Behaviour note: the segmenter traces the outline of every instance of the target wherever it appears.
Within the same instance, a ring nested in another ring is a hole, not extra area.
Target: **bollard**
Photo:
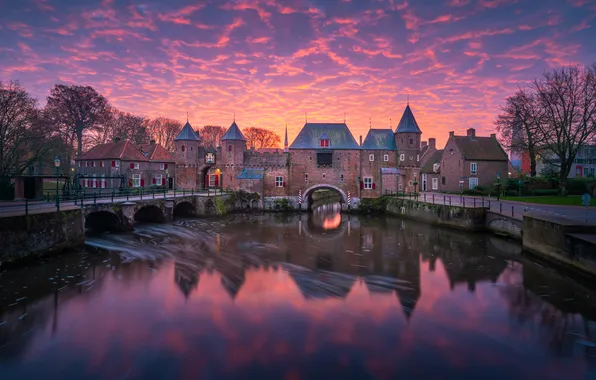
[[[194,196],[194,188],[192,188],[191,191],[191,196]]]
[[[514,217],[514,207],[512,204],[511,209],[511,216]]]
[[[155,189],[152,189],[152,198],[155,199]]]
[[[56,205],[57,211],[60,211],[60,200],[58,195],[57,194],[56,201]]]
[[[111,200],[112,204],[114,201],[114,189],[112,189]]]
[[[433,192],[432,198],[432,202],[434,205],[435,201],[435,195]]]
[[[463,206],[465,209],[465,197],[462,197],[463,202]]]
[[[143,188],[140,188],[140,200],[144,199],[143,198]]]
[[[449,204],[451,207],[451,195],[449,198],[450,200]]]
[[[424,201],[426,204],[426,193],[424,193]]]
[[[444,200],[443,205],[447,204],[446,203],[446,197],[444,194]]]
[[[475,209],[476,207],[476,198],[473,198],[473,203]]]
[[[165,200],[166,198],[167,189],[164,189],[164,194],[163,192],[164,198]]]
[[[129,201],[129,191],[127,191],[126,194],[126,200]]]
[[[502,203],[500,203],[499,206],[499,211],[500,209],[499,213],[502,214]]]
[[[81,197],[80,202],[81,209],[83,208],[84,200],[84,193],[81,193]]]
[[[185,189],[183,189],[183,193],[182,194],[184,198],[185,195]]]

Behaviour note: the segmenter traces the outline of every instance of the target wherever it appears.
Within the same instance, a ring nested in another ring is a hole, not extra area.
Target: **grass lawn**
[[[529,196],[525,197],[505,196],[500,198],[503,200],[507,200],[523,202],[542,204],[561,205],[569,205],[580,206],[582,205],[581,196]],[[591,200],[591,206],[596,206],[596,198],[593,197]]]

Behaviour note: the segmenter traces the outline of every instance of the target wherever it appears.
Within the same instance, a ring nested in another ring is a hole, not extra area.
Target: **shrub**
[[[281,211],[289,211],[293,210],[293,208],[288,198],[282,198],[280,199],[276,199],[275,202],[275,209]]]
[[[467,195],[480,196],[485,195],[483,191],[479,190],[476,188],[474,189],[467,189],[463,190],[462,194]]]
[[[588,191],[592,183],[595,182],[593,179],[573,178],[569,178],[567,182],[567,193],[570,195],[582,195]]]
[[[358,208],[359,212],[373,213],[380,214],[385,213],[387,206],[390,197],[384,196],[378,198],[363,198],[360,200],[360,204]]]

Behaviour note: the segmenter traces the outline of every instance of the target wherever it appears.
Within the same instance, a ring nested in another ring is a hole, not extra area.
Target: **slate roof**
[[[236,179],[263,179],[264,175],[264,169],[260,168],[253,168],[249,169],[243,169],[236,177]]]
[[[409,105],[408,104],[396,129],[396,133],[422,133],[416,121]]]
[[[350,131],[345,123],[306,123],[289,148],[292,149],[320,149],[320,142],[321,136],[326,135],[330,141],[330,147],[325,149],[359,150],[360,148]]]
[[[423,158],[424,162],[422,164],[420,172],[423,173],[435,173],[433,170],[433,165],[436,163],[440,163],[442,159],[443,151],[445,150],[435,150],[434,152],[430,153],[430,154],[427,158]],[[440,168],[439,171],[437,172],[440,172]]]
[[[150,161],[169,162],[176,162],[175,158],[162,146],[159,144],[142,144],[138,146],[140,149]]]
[[[508,156],[507,154],[496,139],[491,137],[483,137],[453,136],[449,138],[454,140],[461,154],[464,155],[466,160],[500,161],[508,161]]]
[[[227,131],[226,132],[222,137],[221,140],[235,140],[246,141],[246,140],[235,121],[234,121]]]
[[[367,150],[395,150],[397,149],[393,132],[391,129],[370,129],[367,134],[361,148]]]
[[[196,141],[201,141],[201,139],[199,135],[195,132],[188,121],[186,123],[178,135],[175,139],[177,141],[183,141],[187,140]]]
[[[114,159],[129,161],[148,161],[148,159],[140,150],[127,140],[123,141],[102,144],[98,144],[76,160],[91,160]]]

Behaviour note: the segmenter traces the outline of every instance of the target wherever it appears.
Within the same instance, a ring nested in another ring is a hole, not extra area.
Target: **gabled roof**
[[[187,121],[186,123],[178,135],[175,139],[177,141],[183,141],[187,140],[194,141],[201,141],[201,139],[198,134],[194,131],[189,122]]]
[[[243,169],[236,177],[236,179],[263,179],[264,175],[264,169],[260,168],[253,168],[249,169]]]
[[[150,161],[167,162],[175,162],[175,159],[162,145],[153,143],[155,144],[143,144],[139,145],[139,148]]]
[[[474,136],[476,137],[464,136],[452,136],[449,138],[454,140],[461,154],[464,155],[466,160],[500,161],[508,161],[508,156],[497,140],[496,138],[488,137],[482,137]]]
[[[396,129],[396,133],[422,133],[418,125],[410,108],[409,104],[408,104]]]
[[[148,161],[148,159],[140,150],[127,140],[102,144],[97,145],[76,160],[91,160],[114,159],[129,161]]]
[[[370,129],[367,134],[361,148],[367,150],[395,150],[397,149],[393,132],[391,129]]]
[[[445,150],[435,150],[434,152],[430,153],[429,157],[424,157],[420,172],[423,173],[436,173],[433,169],[434,164],[437,163],[441,164],[440,163],[442,159],[443,151]]]
[[[235,140],[246,141],[246,140],[235,121],[234,121],[227,131],[226,132],[222,137],[221,140]]]
[[[320,149],[320,142],[321,136],[326,135],[330,141],[330,149],[351,149],[358,150],[360,148],[350,131],[345,123],[306,123],[298,135],[289,148],[292,149]]]

